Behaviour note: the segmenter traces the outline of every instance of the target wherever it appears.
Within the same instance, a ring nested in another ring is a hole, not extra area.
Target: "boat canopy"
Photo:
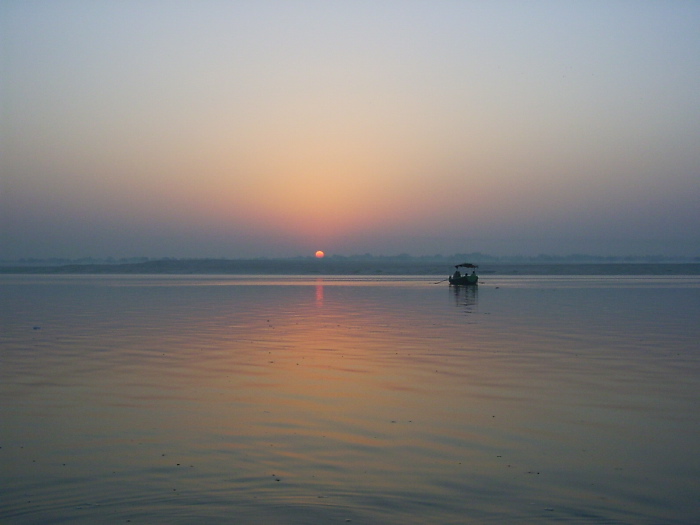
[[[455,268],[465,267],[466,268],[478,268],[478,266],[470,263],[464,263],[456,265],[455,264]]]

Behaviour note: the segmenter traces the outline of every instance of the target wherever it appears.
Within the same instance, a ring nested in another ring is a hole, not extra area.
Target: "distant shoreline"
[[[0,266],[0,274],[79,274],[154,275],[158,274],[175,275],[243,275],[247,274],[260,275],[423,275],[446,276],[454,271],[454,262],[423,261],[419,259],[404,260],[375,258],[363,260],[330,258],[322,260],[296,259],[264,259],[236,260],[214,259],[151,260],[142,262],[107,264],[21,265]],[[479,264],[479,274],[486,275],[700,275],[700,263],[649,263],[645,262],[579,263],[484,263]]]

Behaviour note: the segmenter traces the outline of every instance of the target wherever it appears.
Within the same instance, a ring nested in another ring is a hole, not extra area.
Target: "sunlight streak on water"
[[[450,523],[477,522],[684,523],[694,516],[700,489],[698,398],[700,391],[700,277],[490,277],[478,288],[451,288],[427,278],[192,277],[18,277],[2,276],[0,469],[3,489],[0,518],[15,523],[116,521],[186,523],[227,523],[233,515],[241,523],[277,522]]]

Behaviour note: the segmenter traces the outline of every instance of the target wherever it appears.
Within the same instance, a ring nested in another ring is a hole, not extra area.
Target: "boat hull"
[[[457,286],[474,286],[478,285],[478,276],[473,274],[474,275],[468,275],[457,278],[449,277],[449,284]]]

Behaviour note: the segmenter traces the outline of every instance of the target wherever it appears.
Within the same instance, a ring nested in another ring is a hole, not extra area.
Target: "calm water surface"
[[[700,276],[583,276],[490,277],[477,289],[453,289],[430,278],[187,277],[169,276],[0,276],[0,523],[327,523],[408,524],[431,523],[695,523],[700,519]]]

